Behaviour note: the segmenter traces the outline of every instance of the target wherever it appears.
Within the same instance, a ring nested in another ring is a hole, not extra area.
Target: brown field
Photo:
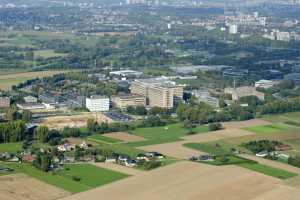
[[[139,136],[138,136],[124,132],[115,132],[113,133],[109,133],[103,134],[103,136],[115,139],[121,140],[125,142],[134,142],[146,140],[143,137]]]
[[[241,168],[234,166],[226,166],[220,167],[185,161],[181,161],[171,165],[138,175],[107,185],[89,191],[64,198],[61,200],[80,200],[84,199],[93,200],[98,200],[100,196],[104,199],[109,200],[116,200],[120,199],[127,200],[164,200],[168,199],[177,200],[197,200],[201,199],[212,200],[250,200],[279,199],[277,198],[271,198],[276,196],[285,197],[280,199],[284,199],[297,200],[300,194],[300,190],[283,184],[280,180],[269,177]]]
[[[0,199],[3,200],[53,200],[61,198],[69,195],[69,193],[65,191],[55,187],[47,184],[38,180],[27,176],[28,175],[20,174],[11,174],[13,175],[8,175],[0,176]]]
[[[266,125],[271,124],[271,123],[265,120],[259,119],[253,119],[245,121],[240,121],[228,122],[222,123],[224,127],[224,128],[228,129],[237,128],[244,128],[254,126]]]
[[[200,151],[191,149],[183,146],[184,143],[188,143],[185,141],[179,141],[181,142],[177,142],[162,144],[153,145],[138,147],[138,148],[142,150],[151,152],[152,151],[157,151],[165,155],[180,159],[187,159],[193,156],[196,156],[202,154],[208,154],[206,153],[201,153]]]
[[[102,114],[98,113],[97,114],[93,113],[83,113],[79,115],[65,116],[57,116],[49,117],[41,119],[38,123],[40,125],[46,126],[50,128],[61,129],[67,126],[72,127],[82,127],[86,126],[88,118],[89,119],[97,119],[98,122],[106,122],[110,123],[113,121]]]
[[[209,142],[218,140],[223,139],[239,137],[251,135],[254,135],[254,133],[248,131],[235,128],[230,128],[232,129],[226,129],[213,132],[206,133],[202,134],[197,134],[184,137],[182,138],[188,142]]]
[[[143,175],[147,173],[148,172],[144,171],[138,169],[132,168],[117,164],[111,163],[99,162],[97,163],[93,162],[90,164],[92,164],[99,167],[109,169],[111,170],[120,172],[125,174],[137,176],[139,175]]]

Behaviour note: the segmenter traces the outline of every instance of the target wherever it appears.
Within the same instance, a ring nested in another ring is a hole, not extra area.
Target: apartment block
[[[146,97],[144,95],[134,94],[122,94],[124,95],[120,95],[112,97],[112,99],[113,105],[119,108],[124,109],[130,106],[136,107],[137,106],[146,106]]]
[[[9,97],[0,97],[0,108],[9,108],[10,106],[10,104],[11,102]]]
[[[86,98],[86,107],[89,111],[94,112],[100,112],[109,111],[110,102],[109,98],[102,96],[91,96],[90,98]]]
[[[176,84],[176,83],[165,78],[154,78],[150,79],[141,79],[133,81],[131,87],[131,93],[136,94],[142,95],[146,97],[146,104],[152,107],[172,108],[174,104],[174,101],[180,101],[183,97],[183,86],[179,85]]]

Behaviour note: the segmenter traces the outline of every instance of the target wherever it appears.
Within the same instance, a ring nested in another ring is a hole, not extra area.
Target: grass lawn
[[[95,135],[92,135],[88,137],[87,136],[87,140],[95,142],[96,142],[113,143],[111,144],[115,143],[119,143],[123,141],[117,139],[106,137],[102,135],[98,134],[93,134]]]
[[[30,164],[25,163],[21,164],[17,163],[5,163],[5,165],[16,170],[17,171],[28,175],[47,183],[63,189],[72,193],[82,192],[102,185],[107,184],[120,179],[127,177],[127,175],[121,173],[87,164],[71,164],[66,166],[70,170],[63,170],[56,173],[55,174],[43,172],[37,169]],[[81,178],[81,181],[76,181],[71,177],[75,175]]]
[[[16,153],[17,151],[21,151],[22,149],[22,144],[20,143],[2,143],[4,144],[0,144],[0,152],[5,152]]]
[[[181,137],[188,135],[189,130],[183,127],[183,124],[179,123],[175,123],[177,124],[173,124],[165,126],[160,127],[140,128],[131,131],[132,134],[143,137],[147,140],[146,141],[134,142],[127,143],[131,146],[135,146],[135,147],[155,144],[159,144],[173,142],[181,140],[180,136]],[[201,133],[208,132],[208,126],[204,125],[206,126],[198,126],[192,130],[196,133]]]
[[[290,172],[280,169],[272,167],[257,163],[241,163],[243,164],[238,164],[238,166],[254,171],[270,176],[275,177],[281,179],[286,179],[297,176],[297,174],[295,173]]]
[[[283,124],[273,124],[269,125],[255,126],[252,127],[244,128],[246,130],[259,134],[271,133],[275,133],[287,131],[291,129],[292,128],[287,125]]]

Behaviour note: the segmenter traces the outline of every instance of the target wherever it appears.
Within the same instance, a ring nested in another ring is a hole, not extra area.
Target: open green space
[[[67,56],[67,54],[62,53],[58,53],[53,50],[36,50],[38,51],[34,51],[34,56],[37,57],[41,57],[46,59],[48,58],[63,57]]]
[[[272,133],[275,133],[287,131],[291,129],[291,127],[287,125],[280,123],[276,124],[266,125],[259,126],[255,126],[246,128],[243,129],[259,134]]]
[[[286,179],[291,178],[297,176],[297,174],[295,173],[289,172],[285,170],[280,169],[272,167],[257,163],[240,163],[242,164],[238,164],[238,166],[254,171],[270,176],[275,177],[281,179]]]
[[[183,124],[179,123],[175,123],[177,124],[173,124],[165,126],[159,127],[143,128],[139,128],[132,131],[131,132],[132,134],[143,137],[146,139],[145,141],[133,142],[128,143],[128,145],[138,147],[138,146],[142,146],[149,145],[166,143],[173,142],[181,140],[181,137],[187,136],[189,132],[189,130],[183,127]],[[208,126],[204,125],[202,126],[198,126],[192,130],[195,134],[208,132],[209,131]]]
[[[0,153],[3,152],[15,153],[22,150],[22,144],[20,143],[4,143],[0,144]]]
[[[66,165],[64,170],[53,173],[44,172],[27,163],[20,164],[18,163],[5,163],[5,166],[12,168],[16,170],[16,172],[20,172],[28,175],[42,181],[55,186],[63,189],[72,193],[82,192],[96,187],[116,181],[123,178],[127,177],[127,175],[121,173],[87,164],[72,164]],[[73,176],[79,177],[80,181],[73,180]]]
[[[117,139],[106,137],[102,135],[98,134],[93,134],[95,135],[92,135],[86,138],[90,141],[95,142],[101,142],[114,144],[112,143],[119,143],[123,141]]]

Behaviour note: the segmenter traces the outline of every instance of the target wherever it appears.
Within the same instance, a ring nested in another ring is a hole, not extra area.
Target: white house
[[[100,112],[107,111],[109,110],[110,102],[109,98],[101,96],[91,96],[90,98],[86,98],[86,107],[89,111],[94,112]]]

